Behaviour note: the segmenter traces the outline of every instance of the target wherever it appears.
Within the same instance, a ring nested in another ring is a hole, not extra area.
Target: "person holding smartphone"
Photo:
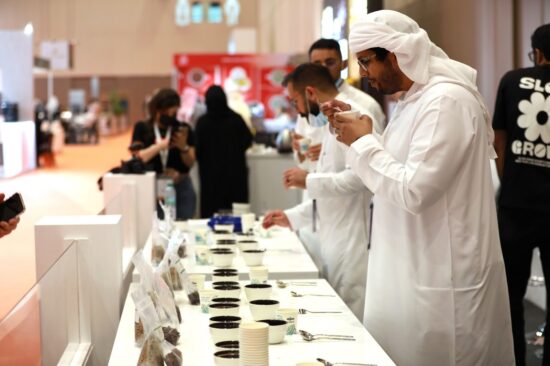
[[[175,90],[167,88],[158,90],[148,103],[149,119],[145,121],[140,121],[135,125],[132,137],[132,143],[141,143],[143,147],[137,154],[146,164],[148,170],[156,171],[158,180],[172,179],[176,193],[176,219],[185,220],[193,217],[196,203],[196,194],[189,175],[190,170],[195,162],[195,140],[193,131],[187,123],[180,123],[176,118],[176,113],[180,106],[180,97]]]
[[[9,234],[14,230],[15,230],[20,220],[19,216],[17,216],[12,218],[5,220],[4,219],[0,220],[0,238],[1,238]],[[5,195],[4,193],[0,193],[0,205],[4,203]]]

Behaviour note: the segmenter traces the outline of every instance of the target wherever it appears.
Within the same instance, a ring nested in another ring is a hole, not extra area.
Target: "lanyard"
[[[167,161],[168,159],[169,149],[167,149],[169,148],[163,149],[159,152],[163,169],[163,173],[166,169]],[[155,141],[159,142],[162,138],[160,131],[157,125],[157,124],[154,125]],[[170,140],[172,129],[172,127],[169,127],[166,134],[166,138]]]

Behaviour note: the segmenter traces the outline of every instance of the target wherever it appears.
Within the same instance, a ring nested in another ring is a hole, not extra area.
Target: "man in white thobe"
[[[426,32],[414,20],[397,12],[385,10],[372,13],[351,28],[350,47],[357,55],[362,77],[367,77],[371,85],[386,94],[403,91],[384,134],[379,137],[374,134],[368,116],[353,120],[333,115],[329,109],[336,107],[346,109],[340,102],[329,102],[322,106],[337,130],[339,140],[349,145],[347,160],[353,170],[374,194],[374,207],[364,322],[367,329],[397,364],[411,366],[485,365],[512,366],[514,362],[510,315],[504,266],[500,248],[489,162],[495,155],[492,145],[493,135],[487,111],[475,84],[476,74],[474,69],[450,59],[443,51],[431,42]]]
[[[367,260],[369,206],[371,195],[360,179],[351,170],[346,168],[345,157],[347,147],[336,140],[335,136],[328,131],[328,124],[324,125],[322,147],[315,173],[309,173],[304,170],[294,170],[285,174],[284,184],[288,187],[306,188],[311,199],[293,208],[284,211],[274,211],[267,214],[264,221],[264,227],[275,225],[286,226],[296,230],[309,226],[315,226],[319,233],[320,245],[319,249],[322,274],[360,320],[363,315]],[[300,113],[306,116],[310,113],[317,116],[320,112],[318,104],[335,98],[351,104],[362,113],[369,115],[375,122],[376,129],[381,132],[381,121],[376,120],[372,108],[356,104],[338,91],[325,67],[313,64],[305,64],[299,66],[291,75],[287,82],[288,94]]]

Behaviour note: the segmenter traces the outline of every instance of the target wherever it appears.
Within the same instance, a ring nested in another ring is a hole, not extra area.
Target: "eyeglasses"
[[[370,61],[372,59],[376,57],[376,54],[373,54],[373,55],[361,58],[360,57],[357,61],[360,67],[366,72],[368,68],[368,64]]]
[[[314,62],[316,64],[318,64],[326,67],[329,68],[336,66],[340,61],[336,59],[332,58],[327,58],[329,59],[326,59]]]
[[[528,56],[530,60],[530,61],[534,62],[535,60],[535,55],[534,51],[530,51],[528,54]]]

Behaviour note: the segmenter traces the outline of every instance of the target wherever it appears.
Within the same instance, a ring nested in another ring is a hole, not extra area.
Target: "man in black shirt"
[[[162,89],[155,93],[148,106],[150,116],[148,120],[139,122],[135,125],[132,137],[132,143],[140,142],[144,147],[139,152],[139,156],[146,164],[149,170],[155,171],[158,179],[163,177],[172,179],[176,193],[176,217],[182,221],[193,217],[196,204],[196,195],[190,178],[189,172],[195,161],[195,143],[194,134],[190,126],[185,123],[180,123],[176,120],[175,116],[180,105],[180,98],[176,91],[169,89]]]
[[[506,267],[514,337],[515,358],[518,366],[525,365],[525,345],[523,307],[523,301],[529,281],[533,249],[538,246],[548,294],[550,289],[550,233],[547,228],[550,223],[550,23],[536,29],[531,38],[533,52],[528,53],[535,66],[511,71],[502,77],[498,91],[493,121],[493,127],[495,131],[495,148],[499,157],[496,162],[501,184],[500,194],[498,200],[498,214],[501,243]],[[544,344],[544,354],[543,365],[550,364],[550,340]],[[546,324],[549,324],[547,311]]]

